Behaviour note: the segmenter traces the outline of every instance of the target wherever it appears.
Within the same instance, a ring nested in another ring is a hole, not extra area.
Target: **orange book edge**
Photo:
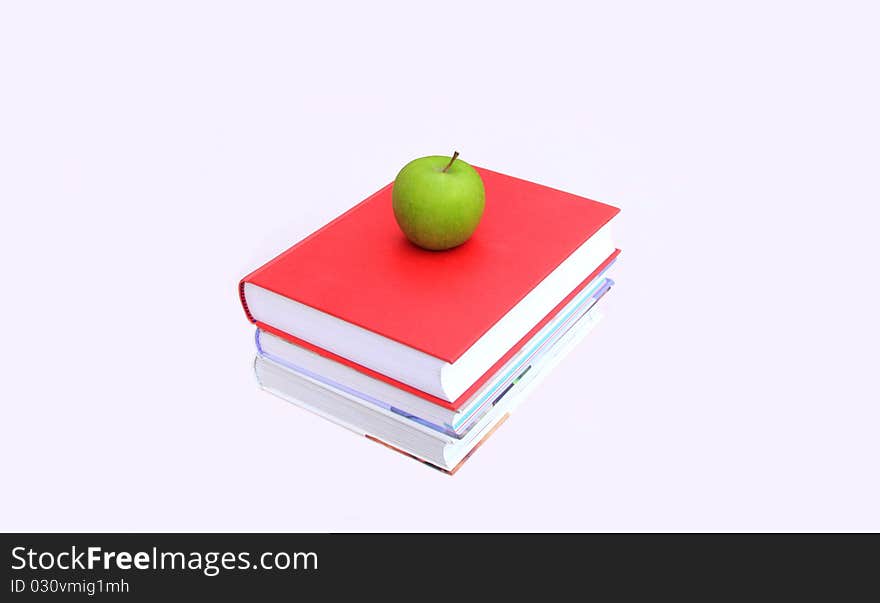
[[[509,417],[511,413],[507,412],[499,421],[496,425],[492,427],[468,453],[464,457],[456,466],[451,469],[446,469],[410,453],[396,447],[368,434],[364,434],[366,438],[382,445],[401,454],[420,462],[430,467],[448,475],[454,475],[461,467]]]

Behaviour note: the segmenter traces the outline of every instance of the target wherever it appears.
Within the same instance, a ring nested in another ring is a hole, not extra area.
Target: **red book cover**
[[[392,211],[391,183],[243,279],[240,284],[240,295],[249,319],[253,320],[244,302],[244,284],[249,282],[447,362],[452,363],[572,253],[620,211],[615,207],[475,166],[485,185],[486,203],[483,219],[471,239],[459,247],[443,252],[429,252],[410,244],[398,227]]]
[[[310,350],[325,357],[355,369],[373,378],[379,379],[431,402],[452,410],[457,410],[474,394],[499,370],[511,359],[517,354],[520,349],[542,329],[568,304],[588,285],[593,281],[614,262],[621,250],[615,250],[594,272],[581,283],[511,348],[471,386],[455,400],[448,401],[425,392],[349,360],[256,320],[255,322],[259,327],[292,343]]]

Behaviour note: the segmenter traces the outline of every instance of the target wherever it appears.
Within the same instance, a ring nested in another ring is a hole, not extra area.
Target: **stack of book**
[[[457,248],[440,252],[425,251],[409,243],[394,221],[390,184],[241,280],[238,290],[247,318],[257,325],[255,371],[261,388],[365,436],[449,473],[454,472],[552,368],[600,319],[596,306],[614,283],[607,275],[618,254],[609,228],[618,208],[481,168],[475,168],[483,180],[487,199],[482,221],[471,239]]]

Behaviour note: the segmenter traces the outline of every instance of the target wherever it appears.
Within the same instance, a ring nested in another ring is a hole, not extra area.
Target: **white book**
[[[502,397],[516,380],[536,362],[585,314],[592,309],[614,282],[600,275],[576,296],[541,329],[507,362],[461,405],[454,409],[439,404],[380,379],[372,377],[347,365],[335,361],[262,330],[257,329],[256,340],[257,350],[260,355],[289,369],[303,378],[336,390],[354,401],[381,408],[410,418],[434,429],[458,437],[464,433]]]
[[[255,372],[260,386],[267,391],[338,424],[358,434],[375,440],[448,472],[454,472],[469,455],[525,398],[528,394],[552,369],[597,323],[601,318],[596,309],[586,314],[571,328],[523,375],[513,385],[507,393],[461,437],[454,437],[408,419],[381,407],[358,402],[345,392],[319,383],[262,356],[255,358]]]

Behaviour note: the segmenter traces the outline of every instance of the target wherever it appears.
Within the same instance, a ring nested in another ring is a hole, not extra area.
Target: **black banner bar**
[[[0,536],[3,553],[2,601],[15,601],[37,597],[57,599],[107,597],[129,600],[155,600],[167,596],[254,598],[267,601],[274,594],[331,596],[360,591],[371,598],[408,594],[413,601],[426,592],[488,595],[531,582],[551,592],[607,593],[641,595],[647,592],[720,594],[785,595],[807,588],[813,595],[824,593],[837,599],[866,585],[870,592],[877,592],[877,584],[867,581],[877,569],[876,536],[850,535],[702,535],[424,534],[7,534]]]

